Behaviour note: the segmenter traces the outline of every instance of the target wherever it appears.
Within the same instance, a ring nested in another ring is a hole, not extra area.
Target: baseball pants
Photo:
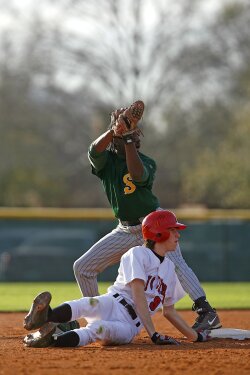
[[[105,294],[105,295],[93,297],[84,297],[78,300],[64,302],[71,306],[72,314],[72,321],[81,318],[85,318],[88,323],[86,327],[74,330],[78,335],[80,339],[78,346],[83,346],[99,340],[101,341],[103,345],[121,345],[130,343],[139,332],[139,330],[123,306],[110,294]]]

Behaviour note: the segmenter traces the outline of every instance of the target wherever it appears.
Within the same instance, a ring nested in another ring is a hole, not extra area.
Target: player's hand
[[[152,335],[151,339],[154,344],[159,345],[180,345],[180,343],[171,337],[164,335],[162,335],[157,332],[156,332]]]
[[[110,127],[115,126],[116,122],[118,119],[119,115],[123,113],[127,108],[122,108],[118,109],[112,112],[111,114],[111,118]]]
[[[211,331],[209,330],[205,330],[197,333],[198,335],[196,342],[204,342],[210,340],[211,340],[211,335],[210,337]]]

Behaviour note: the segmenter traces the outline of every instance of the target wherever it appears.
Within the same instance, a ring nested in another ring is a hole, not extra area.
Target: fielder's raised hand
[[[123,113],[127,108],[121,108],[119,109],[118,109],[112,112],[110,116],[111,116],[110,127],[111,128],[116,125],[116,121],[118,120],[119,115]]]

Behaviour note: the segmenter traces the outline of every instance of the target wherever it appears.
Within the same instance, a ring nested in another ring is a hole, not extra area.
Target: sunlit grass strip
[[[0,302],[0,311],[25,311],[29,309],[32,300],[40,291],[49,290],[52,294],[52,307],[57,305],[65,301],[80,298],[81,294],[76,283],[72,282],[36,282],[34,283],[0,283],[0,293],[1,297]],[[211,304],[218,309],[250,309],[250,282],[234,283],[204,283],[202,284],[207,294],[207,296]],[[175,305],[179,309],[190,309],[193,303],[187,295]],[[108,286],[112,283],[99,283],[100,294],[106,293]]]

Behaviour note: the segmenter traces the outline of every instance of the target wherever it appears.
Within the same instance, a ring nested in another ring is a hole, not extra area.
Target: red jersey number
[[[156,287],[155,285],[155,290],[163,297],[157,296],[155,296],[153,300],[149,303],[149,307],[151,311],[154,311],[160,304],[164,302],[167,286],[159,276],[158,277],[158,281]],[[156,277],[150,276],[148,276],[148,279],[146,285],[144,289],[145,291],[149,288],[151,290],[153,290],[155,279],[156,281]]]

